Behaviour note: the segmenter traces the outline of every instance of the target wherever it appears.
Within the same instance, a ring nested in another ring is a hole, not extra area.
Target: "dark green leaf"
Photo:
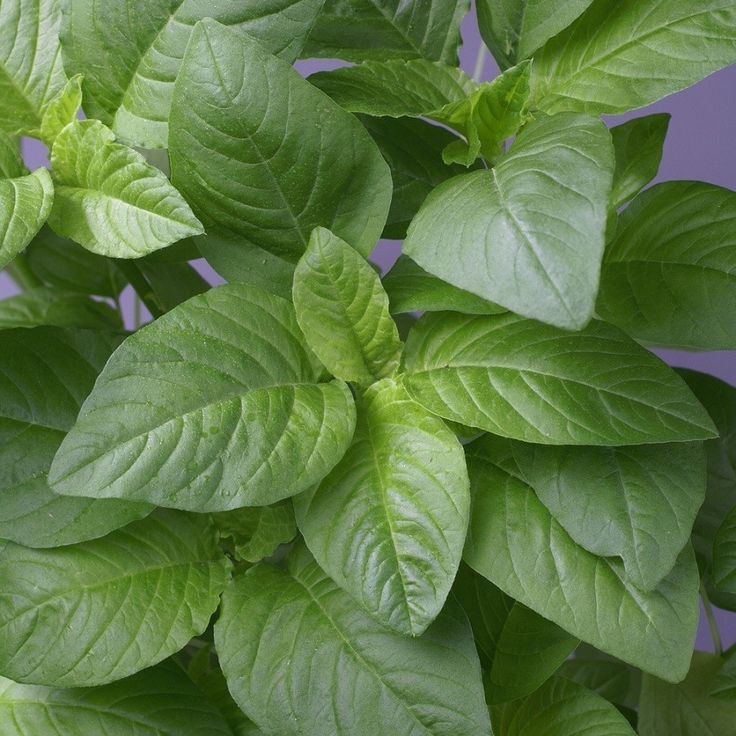
[[[729,736],[735,732],[736,716],[736,703],[724,701],[710,696],[711,687],[722,665],[722,659],[703,652],[695,652],[690,671],[685,680],[676,686],[645,674],[642,686],[639,725],[639,736]]]
[[[635,736],[635,733],[626,719],[615,707],[600,696],[577,683],[560,677],[552,679],[531,695],[522,700],[518,700],[492,708],[494,735],[499,736],[593,736]]]
[[[733,650],[729,655],[726,655],[724,663],[714,679],[709,694],[713,697],[730,701],[736,704],[736,657]]]
[[[69,238],[98,254],[118,258],[137,258],[187,237],[201,233],[202,227],[187,203],[160,170],[148,164],[143,156],[132,149],[115,142],[112,132],[97,120],[75,122],[65,127],[54,142],[51,157],[55,186],[54,206],[48,222],[59,235]]]
[[[438,186],[429,196],[409,228],[404,251],[424,269],[459,287],[527,316],[570,329],[581,329],[592,316],[603,249],[614,161],[610,135],[602,122],[576,114],[541,118],[523,129],[508,155],[491,170],[483,170],[456,177]]]
[[[229,577],[229,564],[217,547],[215,529],[208,517],[167,510],[159,510],[152,515],[99,539],[56,549],[31,550],[7,541],[0,556],[0,627],[4,633],[0,646],[0,671],[16,681],[65,687],[91,686],[117,680],[152,665],[181,649],[191,638],[203,632],[219,602],[219,597]]]
[[[736,507],[726,517],[715,535],[713,551],[713,576],[716,587],[721,591],[728,594],[736,595]]]
[[[0,179],[5,178],[14,178],[23,176],[28,173],[22,159],[20,147],[20,142],[18,138],[7,134],[0,127]]]
[[[577,544],[600,557],[621,557],[627,578],[637,587],[645,591],[652,590],[669,573],[690,537],[694,521],[705,497],[706,461],[702,443],[680,443],[623,447],[558,447],[512,443],[511,450],[525,479],[549,511]]]
[[[84,294],[117,297],[126,283],[117,272],[112,262],[85,249],[71,241],[58,236],[46,225],[30,243],[24,254],[29,268],[37,278],[47,285],[69,292],[78,292]]]
[[[543,684],[560,666],[578,644],[578,640],[556,625],[505,595],[499,588],[463,564],[456,579],[453,591],[469,617],[482,665],[486,671],[484,677],[486,699],[489,704],[506,702],[527,696]]]
[[[47,168],[39,168],[33,174],[7,179],[0,179],[0,268],[3,268],[24,250],[43,225],[50,213],[54,199],[54,187]]]
[[[389,296],[391,312],[395,314],[418,311],[455,311],[467,314],[499,314],[507,310],[466,291],[457,288],[428,273],[406,256],[402,255],[384,278],[383,285]]]
[[[350,390],[343,382],[317,383],[322,371],[306,348],[290,303],[253,287],[228,284],[193,298],[126,339],[102,372],[75,425],[60,448],[49,475],[56,491],[99,498],[118,497],[199,511],[222,511],[248,505],[266,505],[306,489],[325,476],[348,449],[356,414]]]
[[[698,621],[698,570],[690,546],[682,552],[674,569],[652,592],[642,592],[625,579],[622,566],[618,561],[594,556],[575,543],[536,497],[531,488],[496,464],[499,443],[492,438],[483,438],[466,447],[473,496],[473,508],[464,557],[470,566],[514,598],[594,646],[642,669],[672,681],[680,680],[687,672]]]
[[[288,63],[266,53],[259,45],[212,21],[201,21],[193,32],[174,91],[170,134],[172,177],[207,227],[228,231],[286,260],[296,261],[305,249],[312,230],[318,226],[327,227],[367,257],[384,227],[391,196],[390,172],[373,141],[359,122],[300,76]]]
[[[263,564],[249,571],[225,591],[221,618],[215,626],[215,642],[231,692],[243,711],[266,732],[286,736],[373,736],[377,734],[405,734],[413,736],[489,736],[490,726],[481,684],[480,669],[467,620],[458,605],[449,605],[423,637],[410,638],[389,631],[365,613],[327,577],[302,549],[290,557],[288,572]]]
[[[39,287],[0,301],[0,330],[19,327],[34,327],[44,325],[63,327],[74,327],[86,329],[122,330],[121,316],[106,303],[92,300],[82,294],[51,288]]]
[[[61,4],[56,0],[4,0],[0,6],[0,100],[0,129],[10,132],[36,133],[40,127],[43,111],[48,103],[64,85],[65,79],[59,46],[58,31],[61,18]]]
[[[62,39],[65,65],[70,72],[84,74],[85,107],[88,114],[105,122],[122,138],[136,145],[148,148],[167,147],[168,121],[174,85],[193,27],[199,19],[210,17],[258,41],[269,52],[277,54],[290,63],[298,57],[323,0],[263,0],[257,3],[227,3],[202,0],[133,0],[99,3],[94,0],[76,0],[67,4]]]
[[[611,199],[612,209],[618,209],[639,193],[657,174],[663,153],[663,148],[671,116],[665,113],[636,118],[611,129],[616,162]]]
[[[641,672],[626,664],[606,655],[594,656],[588,656],[582,645],[575,653],[575,657],[565,662],[559,671],[561,676],[575,681],[600,695],[619,707],[634,711],[638,706],[641,679]],[[591,646],[586,649],[592,650]]]
[[[177,666],[167,662],[117,682],[94,688],[69,689],[18,684],[0,677],[0,729],[4,736],[155,736],[231,736],[232,732],[216,707],[200,692]]]
[[[593,0],[477,0],[478,25],[481,35],[501,67],[506,68],[512,66],[520,60],[528,58],[548,40],[560,32],[586,10]]]
[[[190,265],[186,262],[159,262],[146,257],[136,260],[133,265],[139,272],[148,287],[147,298],[152,299],[161,312],[169,311],[181,303],[192,297],[207,291],[210,287],[207,281]]]
[[[387,221],[382,237],[394,239],[404,239],[409,224],[430,192],[441,182],[466,171],[465,167],[456,164],[446,165],[442,158],[442,151],[457,138],[448,131],[420,120],[408,118],[376,118],[361,116],[361,121],[378,146],[391,171],[393,183],[393,196]]]
[[[52,547],[74,543],[102,536],[152,511],[150,506],[114,500],[98,500],[60,496],[50,490],[46,476],[58,446],[75,421],[79,408],[109,356],[120,340],[106,333],[41,327],[34,329],[0,331],[0,536],[30,547]]]
[[[661,361],[612,326],[596,320],[579,333],[571,333],[511,314],[477,317],[448,313],[424,316],[412,330],[405,349],[406,386],[413,398],[444,418],[517,439],[544,444],[588,445],[627,445],[703,439],[716,435],[711,420],[681,379]]]
[[[549,42],[534,59],[533,82],[537,104],[548,113],[572,110],[591,113],[621,113],[642,107],[689,86],[736,61],[736,7],[731,0],[700,0],[694,3],[681,0],[596,0],[576,22]]]
[[[401,386],[387,379],[372,386],[358,406],[358,422],[353,443],[341,462],[316,489],[294,498],[299,526],[312,553],[330,576],[383,624],[404,634],[420,635],[437,616],[449,592],[460,561],[468,523],[470,499],[464,458],[461,444],[443,422],[410,399]]]
[[[736,325],[729,315],[736,307],[736,193],[702,182],[668,182],[654,187],[641,194],[621,216],[615,238],[606,251],[597,306],[598,313],[636,338],[649,343],[689,349],[736,349]]]
[[[337,57],[353,61],[369,59],[404,58],[426,58],[455,64],[460,43],[460,23],[471,7],[468,0],[419,0],[409,3],[398,0],[327,0],[307,43],[304,55],[331,58]]]
[[[298,323],[310,347],[332,375],[338,378],[365,386],[395,373],[399,365],[402,347],[396,326],[390,315],[388,297],[375,270],[353,248],[324,228],[313,230],[307,249],[297,265],[293,285],[293,300]]]

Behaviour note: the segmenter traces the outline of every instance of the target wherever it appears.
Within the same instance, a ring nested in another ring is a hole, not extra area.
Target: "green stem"
[[[154,319],[163,315],[164,311],[157,302],[156,299],[143,275],[134,262],[122,259],[117,261],[117,265],[120,270],[136,292],[138,298],[148,309]]]
[[[472,77],[475,82],[480,82],[482,78],[488,56],[488,50],[485,44],[481,41],[476,60]]]
[[[42,286],[42,282],[35,276],[29,267],[24,254],[18,254],[11,263],[6,266],[6,271],[20,288],[24,291]]]
[[[714,646],[714,650],[717,656],[721,656],[723,652],[723,647],[722,640],[712,605],[707,594],[705,587],[701,581],[700,592],[703,602],[704,608]]]

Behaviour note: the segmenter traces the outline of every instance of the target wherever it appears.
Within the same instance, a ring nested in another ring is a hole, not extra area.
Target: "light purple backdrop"
[[[671,96],[656,104],[628,115],[609,119],[613,124],[654,112],[668,112],[673,115],[660,173],[656,181],[681,179],[702,180],[736,190],[736,151],[733,122],[736,118],[736,66],[713,75],[692,88]],[[662,350],[657,352],[672,365],[691,368],[712,374],[736,386],[736,352],[689,353],[681,351]],[[470,14],[463,25],[462,67],[471,74],[474,69],[480,44],[480,38],[474,16]],[[48,164],[44,146],[36,141],[24,141],[24,153],[27,165],[32,169]],[[399,243],[383,240],[376,248],[373,258],[384,270],[389,267],[398,255]],[[736,615],[716,611],[725,647],[736,642]],[[297,65],[305,75],[321,69],[332,68],[337,64],[321,61],[308,61]],[[6,274],[0,272],[0,299],[18,293],[15,285]],[[703,622],[698,637],[698,648],[712,649],[707,628]],[[483,79],[490,80],[500,72],[493,59],[487,59]],[[204,264],[197,264],[214,284],[222,281]],[[132,309],[132,295],[128,293],[123,303]]]

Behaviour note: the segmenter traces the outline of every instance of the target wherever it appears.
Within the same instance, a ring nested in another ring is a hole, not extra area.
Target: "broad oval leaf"
[[[310,35],[305,51],[307,57],[311,56],[359,61],[370,59],[384,60],[388,58],[424,58],[456,64],[460,37],[460,24],[470,8],[469,0],[419,0],[409,3],[398,0],[327,0]]]
[[[700,0],[696,3],[677,0],[595,0],[588,10],[574,23],[548,43],[535,55],[532,82],[538,106],[547,113],[573,110],[595,114],[603,113],[616,114],[642,107],[689,86],[718,70],[736,62],[736,7],[731,0]]]
[[[171,117],[170,142],[173,179],[206,226],[241,237],[286,260],[296,261],[305,249],[312,230],[318,226],[327,227],[367,257],[380,235],[389,209],[392,190],[390,172],[373,141],[358,121],[299,75],[287,63],[267,53],[257,42],[247,39],[209,19],[196,25],[175,86]]]
[[[20,140],[17,136],[13,136],[6,133],[0,127],[0,179],[20,177],[25,175],[29,172],[25,167],[21,153]]]
[[[305,490],[327,474],[347,450],[354,429],[355,411],[350,391],[343,382],[317,383],[322,371],[305,346],[290,303],[253,287],[228,284],[192,298],[126,339],[107,364],[55,458],[49,477],[56,491],[99,498],[118,497],[196,511],[222,511],[248,505],[265,505]]]
[[[58,687],[85,687],[115,681],[155,664],[184,647],[189,640],[205,631],[229,577],[229,563],[218,548],[213,524],[207,517],[168,510],[159,510],[152,515],[99,539],[56,549],[34,550],[6,541],[0,557],[0,629],[3,633],[0,649],[0,673],[16,681]]]
[[[468,77],[461,69],[425,59],[368,61],[358,66],[345,67],[326,72],[319,72],[310,76],[309,81],[327,94],[344,108],[355,113],[363,113],[373,116],[401,117],[406,116],[427,116],[451,103],[460,102],[479,89],[480,85]]]
[[[723,592],[736,595],[736,506],[726,517],[717,532],[714,540],[713,553],[713,576],[715,585]]]
[[[536,690],[558,670],[578,644],[578,640],[550,621],[509,597],[498,588],[466,565],[462,563],[452,591],[469,618],[483,668],[486,700],[490,705],[525,697]]]
[[[733,701],[736,705],[736,657],[732,651],[725,656],[725,661],[713,681],[709,694],[716,698]]]
[[[99,736],[104,733],[113,736],[181,736],[232,736],[232,732],[218,710],[174,663],[167,662],[114,683],[94,688],[64,688],[22,684],[0,677],[0,731],[6,736]]]
[[[92,300],[85,295],[61,289],[37,287],[12,297],[0,300],[0,329],[43,326],[74,327],[84,329],[89,329],[121,331],[123,327],[120,314],[106,303]]]
[[[598,313],[636,338],[649,343],[689,349],[736,349],[736,325],[730,315],[736,307],[736,193],[707,183],[678,181],[660,184],[641,194],[621,216],[615,238],[606,251],[597,306]]]
[[[43,111],[48,102],[53,98],[65,82],[58,36],[61,19],[61,8],[58,0],[4,0],[0,5],[0,98],[3,102],[0,108],[0,129],[13,133],[35,134],[39,128]]]
[[[694,521],[705,497],[706,477],[705,454],[701,443],[681,443],[619,447],[557,447],[511,443],[511,450],[523,476],[549,511],[576,543],[596,555],[622,558],[626,576],[635,586],[645,591],[652,590],[669,573],[690,537]]]
[[[612,128],[611,132],[616,161],[611,198],[611,207],[617,210],[640,192],[657,174],[663,153],[663,149],[671,116],[665,112],[636,118]]]
[[[107,333],[41,327],[34,329],[0,330],[0,537],[31,547],[52,547],[75,543],[102,536],[149,513],[153,507],[116,500],[99,500],[63,496],[53,493],[47,482],[47,473],[57,449],[67,432],[73,425],[82,402],[92,388],[96,377],[120,339]]]
[[[255,3],[233,3],[216,0],[165,0],[159,3],[148,0],[98,3],[93,0],[76,0],[66,5],[62,32],[62,45],[65,66],[70,73],[84,74],[85,108],[88,114],[111,126],[122,139],[145,148],[167,147],[168,121],[174,84],[195,23],[202,18],[210,17],[258,41],[269,52],[277,54],[290,63],[298,57],[323,0],[268,0]]]
[[[54,187],[49,172],[44,168],[39,168],[34,173],[16,178],[0,179],[0,269],[4,267],[26,248],[48,217],[54,200]]]
[[[234,582],[224,593],[221,617],[215,626],[215,644],[231,693],[242,710],[266,732],[287,736],[373,736],[377,733],[413,736],[487,736],[491,729],[480,680],[480,669],[467,620],[457,605],[449,605],[421,638],[409,638],[386,629],[365,613],[326,576],[303,549],[290,556],[288,572],[262,563]]]
[[[584,12],[593,0],[478,0],[476,4],[479,30],[483,39],[490,49],[500,66],[505,69],[530,56],[548,40],[556,35]]]
[[[377,273],[353,248],[324,228],[313,230],[307,249],[297,265],[293,283],[293,299],[298,323],[310,347],[332,375],[343,380],[366,386],[379,379],[392,375],[399,366],[402,346],[396,325],[390,315],[388,299]]]
[[[495,464],[496,451],[493,438],[483,438],[466,447],[473,499],[473,509],[464,558],[470,566],[514,598],[583,640],[610,654],[669,681],[679,681],[687,672],[698,623],[698,571],[693,552],[689,546],[681,553],[674,568],[653,591],[644,593],[624,578],[621,563],[593,555],[575,543],[523,481]]]
[[[509,152],[496,167],[459,176],[439,185],[427,199],[410,226],[403,251],[426,270],[456,286],[529,317],[570,329],[580,329],[592,318],[603,248],[614,162],[610,134],[601,121],[578,115],[543,117],[523,129]]]
[[[692,665],[686,679],[677,686],[647,675],[643,677],[639,718],[639,736],[719,736],[726,736],[733,733],[736,720],[736,703],[710,696],[711,689],[723,664],[723,660],[711,654],[696,651],[693,656]]]
[[[494,735],[499,736],[602,736],[635,736],[635,732],[624,716],[610,703],[599,695],[577,683],[562,677],[555,677],[525,699],[492,708]]]
[[[49,220],[51,227],[60,235],[69,238],[100,255],[117,258],[137,258],[202,232],[202,227],[187,203],[160,170],[148,164],[142,155],[130,148],[115,142],[112,132],[97,120],[75,122],[65,127],[55,141],[51,156],[55,187],[54,205]]]
[[[454,286],[427,272],[406,256],[402,255],[383,279],[383,285],[389,297],[391,314],[398,314],[417,311],[433,312],[438,311],[455,311],[467,314],[499,314],[508,310],[484,299]]]
[[[313,490],[294,498],[298,523],[309,549],[326,572],[380,622],[396,631],[415,636],[421,634],[440,612],[459,566],[468,523],[470,499],[462,445],[442,421],[409,398],[402,386],[387,379],[371,387],[358,407],[358,421],[353,444],[337,467]]]
[[[424,316],[411,331],[405,350],[406,386],[413,398],[444,418],[515,439],[552,445],[624,445],[707,439],[716,435],[710,418],[680,378],[661,361],[611,325],[594,320],[582,332],[572,333],[514,315],[474,316],[447,313]]]

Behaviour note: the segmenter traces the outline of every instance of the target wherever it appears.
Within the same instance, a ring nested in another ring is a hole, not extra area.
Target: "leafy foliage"
[[[736,10],[732,0],[477,0],[477,23],[485,43],[473,79],[456,63],[469,0],[115,0],[0,0],[0,266],[21,292],[0,302],[0,732],[9,736],[599,736],[730,736],[736,722],[736,653],[693,653],[700,601],[736,611],[736,389],[707,375],[670,369],[649,346],[735,350],[735,193],[704,181],[655,183],[671,118],[659,112],[612,124],[599,116],[636,110],[736,62]],[[396,265],[383,276],[368,260],[380,236],[404,241]],[[50,167],[29,172],[21,155],[21,137],[31,135],[49,148]],[[296,61],[311,57],[345,61],[307,78]],[[504,71],[493,81],[480,81],[489,50]],[[202,258],[227,284],[211,287],[195,260]]]

